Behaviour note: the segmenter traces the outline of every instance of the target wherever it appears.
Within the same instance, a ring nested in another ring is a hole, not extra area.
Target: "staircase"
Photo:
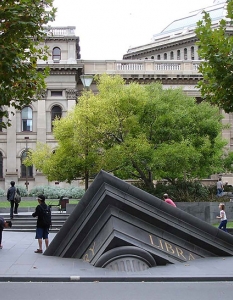
[[[5,230],[8,230],[6,231],[23,232],[35,232],[37,219],[32,217],[31,214],[25,214],[21,213],[18,215],[14,215],[14,219],[10,221],[12,221],[12,227]],[[50,232],[52,232],[57,233],[63,225],[69,216],[69,214],[63,213],[52,213],[52,227],[50,228]],[[9,220],[9,214],[3,214],[1,215],[5,220]]]

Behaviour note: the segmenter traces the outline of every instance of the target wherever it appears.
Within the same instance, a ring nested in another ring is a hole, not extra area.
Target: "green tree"
[[[232,26],[233,14],[233,0],[227,0],[227,10],[226,19],[221,20],[218,27],[212,27],[209,13],[204,12],[203,19],[197,23],[197,27],[195,31],[198,39],[197,45],[199,46],[199,51],[198,51],[200,58],[204,60],[200,65],[199,70],[203,75],[203,79],[199,81],[198,86],[199,87],[203,98],[215,105],[223,109],[226,113],[233,112],[233,57],[232,53],[233,45],[233,36],[227,31],[227,27]]]
[[[95,110],[95,118],[100,118],[97,122],[99,132],[102,132],[104,144],[110,145],[109,149],[105,146],[105,153],[103,157],[102,168],[113,170],[115,174],[122,178],[137,178],[143,181],[148,187],[153,185],[153,179],[167,178],[171,183],[178,179],[184,179],[204,178],[222,168],[222,160],[223,148],[226,143],[221,138],[222,125],[220,121],[222,117],[217,108],[212,107],[207,103],[197,104],[194,99],[185,95],[181,89],[163,89],[161,84],[152,84],[144,86],[133,85],[134,89],[125,86],[123,81],[114,88],[110,87],[108,80],[117,81],[106,76],[100,79],[99,86],[100,90],[99,101],[90,106]],[[116,89],[120,90],[119,94]]]
[[[90,177],[93,177],[99,170],[99,162],[100,152],[98,148],[98,143],[97,134],[93,135],[93,126],[89,125],[88,117],[89,111],[89,98],[93,96],[92,92],[86,92],[79,100],[79,102],[72,112],[71,110],[66,117],[54,121],[53,133],[55,138],[58,142],[56,149],[54,149],[46,144],[38,143],[35,150],[29,150],[29,154],[25,162],[26,165],[34,164],[38,170],[42,171],[44,175],[46,175],[49,181],[66,181],[70,183],[73,180],[82,179],[85,183],[85,189],[87,189]]]
[[[53,0],[1,0],[0,5],[0,96],[1,109],[0,112],[0,117],[4,116],[8,118],[8,107],[11,106],[21,110],[23,106],[30,104],[33,100],[37,100],[38,96],[45,87],[45,78],[48,74],[48,70],[41,71],[37,70],[37,59],[47,60],[47,52],[46,48],[40,44],[45,35],[45,30],[44,26],[50,21],[54,20],[55,10],[53,7]],[[7,122],[0,124],[5,127],[10,124],[9,118]]]
[[[39,156],[39,151],[32,152],[34,156],[30,163],[35,164],[37,168],[42,170],[52,180],[69,180],[76,179],[80,176],[85,177],[85,170],[92,174],[96,173],[101,169],[107,170],[124,179],[135,178],[140,180],[149,188],[154,188],[153,179],[167,178],[171,182],[181,179],[203,178],[219,170],[222,166],[222,154],[225,143],[221,138],[222,125],[219,110],[207,103],[197,104],[194,99],[185,95],[181,89],[163,89],[161,84],[152,84],[144,86],[134,83],[126,85],[122,77],[103,75],[96,79],[99,93],[86,92],[79,99],[79,103],[72,112],[60,120],[56,120],[54,124],[54,134],[58,144],[55,154],[48,158],[47,162]],[[39,167],[38,160],[44,162]],[[46,168],[43,164],[47,164]]]

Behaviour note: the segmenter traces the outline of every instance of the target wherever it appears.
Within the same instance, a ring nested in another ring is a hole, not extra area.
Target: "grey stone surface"
[[[37,249],[37,241],[34,233],[18,233],[3,231],[3,249],[0,250],[0,281],[35,281],[42,282],[54,281],[69,282],[73,281],[84,282],[91,282],[95,281],[106,282],[113,282],[117,281],[126,282],[140,281],[155,282],[181,282],[219,281],[233,281],[233,274],[232,269],[233,261],[233,257],[218,257],[201,259],[192,261],[185,263],[170,264],[166,266],[153,267],[146,270],[135,273],[127,272],[112,271],[107,269],[97,268],[82,260],[78,259],[70,258],[52,257],[34,253],[34,250]],[[55,234],[50,234],[50,240],[54,238]]]

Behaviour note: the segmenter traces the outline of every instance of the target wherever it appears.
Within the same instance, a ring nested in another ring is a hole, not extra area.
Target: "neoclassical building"
[[[196,22],[202,18],[201,13],[204,9],[209,12],[213,22],[213,26],[218,26],[218,22],[225,17],[225,1],[214,1],[213,5],[193,12],[188,16],[174,21],[170,24],[160,33],[153,36],[153,42],[139,47],[129,49],[122,60],[101,60],[97,61],[91,60],[81,60],[80,55],[79,37],[75,33],[75,27],[52,27],[47,30],[47,36],[44,42],[49,48],[50,56],[47,62],[38,61],[38,70],[50,66],[50,76],[46,79],[47,87],[39,101],[33,102],[19,111],[14,111],[15,115],[11,119],[12,126],[6,129],[1,129],[0,136],[0,188],[6,190],[9,186],[10,181],[13,180],[18,184],[27,186],[29,190],[35,186],[46,184],[64,186],[66,183],[48,182],[45,176],[32,166],[27,168],[22,164],[28,149],[35,149],[37,141],[49,144],[55,149],[56,143],[53,136],[52,122],[56,116],[63,117],[68,111],[74,107],[83,88],[79,75],[116,74],[121,75],[127,83],[135,81],[144,84],[156,81],[162,82],[164,88],[177,87],[182,87],[184,92],[200,101],[201,97],[196,85],[202,76],[198,71],[200,60],[197,53],[195,30]],[[231,128],[222,133],[228,141],[229,146],[232,150],[233,144],[232,115],[225,114],[224,123],[231,123]],[[95,82],[93,82],[90,88],[97,93]],[[232,32],[233,27],[229,26],[226,31]],[[230,184],[231,175],[225,178]],[[83,182],[75,182],[76,186]]]

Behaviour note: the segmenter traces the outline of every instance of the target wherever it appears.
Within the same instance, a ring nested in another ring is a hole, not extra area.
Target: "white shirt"
[[[217,189],[222,189],[223,185],[222,181],[218,181],[217,184]]]
[[[220,211],[221,221],[227,220],[226,214],[224,210],[222,210]]]

